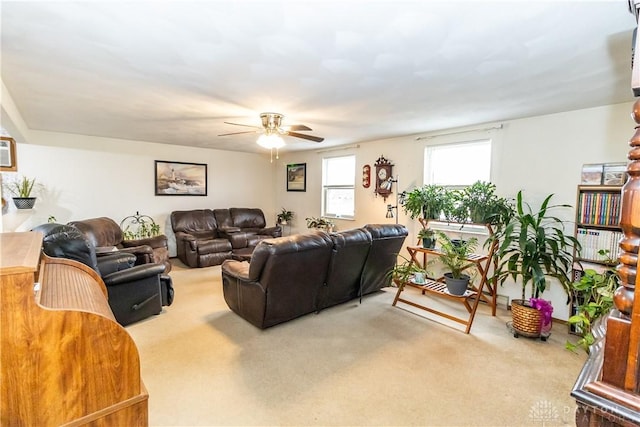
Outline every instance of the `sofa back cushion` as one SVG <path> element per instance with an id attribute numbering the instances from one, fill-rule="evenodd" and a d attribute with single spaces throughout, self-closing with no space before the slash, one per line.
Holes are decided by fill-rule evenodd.
<path id="1" fill-rule="evenodd" d="M 362 296 L 390 285 L 391 279 L 390 272 L 396 264 L 398 254 L 401 249 L 408 232 L 406 228 L 402 225 L 394 224 L 369 224 L 362 227 L 369 232 L 372 237 L 372 244 L 366 260 L 362 274 Z"/>
<path id="2" fill-rule="evenodd" d="M 43 252 L 50 257 L 63 258 L 71 259 L 82 263 L 90 267 L 99 273 L 95 250 L 88 239 L 85 234 L 72 225 L 68 225 L 53 223 L 48 223 L 37 226 L 33 230 L 43 232 Z"/>
<path id="3" fill-rule="evenodd" d="M 223 229 L 228 229 L 234 227 L 234 225 L 230 213 L 230 209 L 214 209 L 213 212 L 218 228 Z"/>
<path id="4" fill-rule="evenodd" d="M 178 211 L 173 211 L 171 214 L 171 222 L 174 233 L 178 232 L 202 234 L 208 236 L 215 237 L 215 232 L 217 228 L 217 224 L 212 210 L 208 209 L 198 209 L 200 210 Z"/>
<path id="5" fill-rule="evenodd" d="M 249 268 L 249 280 L 259 282 L 266 295 L 265 317 L 263 327 L 271 326 L 317 310 L 316 302 L 318 294 L 325 281 L 329 263 L 331 258 L 333 242 L 327 233 L 319 231 L 311 233 L 263 240 L 258 244 L 253 252 Z"/>
<path id="6" fill-rule="evenodd" d="M 348 301 L 358 296 L 360 291 L 361 277 L 366 259 L 370 250 L 372 238 L 367 229 L 359 228 L 332 233 L 333 248 L 331 261 L 329 267 L 326 284 L 322 289 L 318 303 L 319 309 L 327 307 Z"/>
<path id="7" fill-rule="evenodd" d="M 67 224 L 75 227 L 83 233 L 95 247 L 109 247 L 120 246 L 123 240 L 123 233 L 119 225 L 114 221 L 107 217 L 100 217 L 77 221 L 72 221 Z"/>
<path id="8" fill-rule="evenodd" d="M 266 227 L 266 222 L 263 211 L 258 208 L 230 208 L 229 211 L 232 221 L 232 226 L 244 229 L 261 229 Z"/>

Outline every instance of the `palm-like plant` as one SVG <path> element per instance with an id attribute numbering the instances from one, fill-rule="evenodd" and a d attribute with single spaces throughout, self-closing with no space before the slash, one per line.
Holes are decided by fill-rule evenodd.
<path id="1" fill-rule="evenodd" d="M 574 236 L 564 234 L 564 221 L 558 217 L 547 214 L 551 209 L 570 208 L 570 205 L 549 205 L 553 194 L 546 197 L 538 210 L 534 212 L 528 203 L 523 202 L 522 191 L 518 191 L 516 202 L 516 211 L 505 227 L 497 232 L 488 240 L 487 244 L 498 238 L 499 245 L 495 255 L 498 259 L 498 265 L 493 275 L 502 285 L 508 277 L 516 281 L 519 277 L 522 281 L 522 297 L 524 301 L 527 285 L 532 284 L 531 296 L 537 298 L 546 288 L 548 277 L 556 278 L 568 293 L 571 281 L 570 273 L 573 262 L 573 255 L 574 249 L 579 252 L 580 245 Z"/>

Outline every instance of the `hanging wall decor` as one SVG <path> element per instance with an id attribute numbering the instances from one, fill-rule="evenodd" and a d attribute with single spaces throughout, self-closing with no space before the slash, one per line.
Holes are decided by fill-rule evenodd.
<path id="1" fill-rule="evenodd" d="M 384 201 L 386 201 L 386 198 L 392 193 L 391 189 L 393 180 L 392 172 L 393 164 L 389 160 L 385 158 L 382 155 L 376 160 L 375 165 L 376 170 L 375 173 L 375 180 L 376 184 L 375 188 L 374 193 L 383 197 Z"/>

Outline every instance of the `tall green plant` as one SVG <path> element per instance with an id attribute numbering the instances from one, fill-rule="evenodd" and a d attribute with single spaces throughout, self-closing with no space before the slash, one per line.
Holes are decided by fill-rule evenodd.
<path id="1" fill-rule="evenodd" d="M 497 238 L 499 243 L 495 256 L 499 260 L 493 276 L 502 284 L 509 278 L 522 281 L 522 299 L 525 300 L 526 286 L 531 285 L 531 296 L 538 298 L 539 294 L 545 291 L 548 277 L 556 278 L 568 293 L 571 284 L 570 274 L 573 261 L 573 255 L 574 247 L 579 253 L 580 245 L 574 236 L 564 234 L 564 221 L 557 217 L 549 214 L 549 210 L 572 207 L 568 205 L 549 205 L 553 194 L 546 197 L 538 210 L 534 212 L 528 203 L 523 201 L 522 191 L 518 191 L 516 202 L 516 212 L 503 229 L 498 230 L 485 244 L 490 244 Z"/>

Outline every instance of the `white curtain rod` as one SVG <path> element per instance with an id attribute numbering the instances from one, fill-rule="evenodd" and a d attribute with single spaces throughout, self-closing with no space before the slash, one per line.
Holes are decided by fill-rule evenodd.
<path id="1" fill-rule="evenodd" d="M 355 145 L 342 146 L 320 150 L 316 151 L 317 154 L 334 151 L 336 151 L 354 148 L 360 148 L 360 145 L 358 144 L 353 144 Z"/>
<path id="2" fill-rule="evenodd" d="M 505 126 L 501 123 L 500 125 L 482 128 L 478 128 L 458 131 L 453 132 L 439 133 L 431 135 L 416 137 L 416 141 L 424 140 L 425 139 L 429 139 L 441 136 L 451 135 L 465 133 L 482 131 L 497 130 L 501 129 Z"/>

